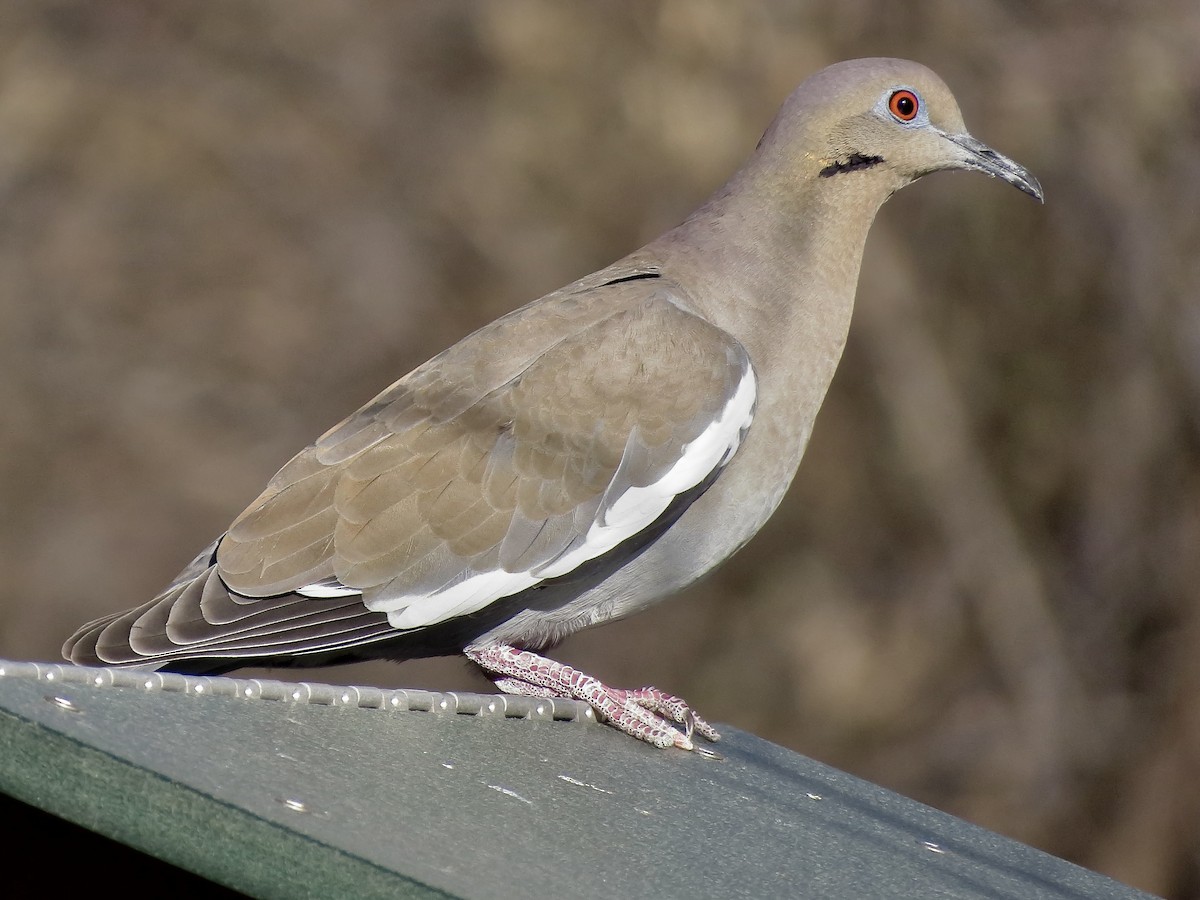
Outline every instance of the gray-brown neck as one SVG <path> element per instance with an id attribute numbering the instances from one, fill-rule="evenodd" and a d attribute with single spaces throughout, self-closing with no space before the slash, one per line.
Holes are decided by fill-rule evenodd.
<path id="1" fill-rule="evenodd" d="M 725 477 L 731 483 L 729 495 L 755 494 L 764 500 L 757 505 L 763 519 L 775 508 L 797 470 L 817 414 L 845 346 L 866 237 L 879 205 L 898 187 L 886 171 L 857 170 L 822 176 L 823 161 L 812 158 L 805 167 L 779 166 L 760 152 L 701 208 L 678 227 L 644 249 L 666 276 L 678 282 L 700 314 L 735 337 L 747 348 L 758 377 L 758 393 L 754 427 L 740 456 Z M 746 523 L 748 534 L 760 523 Z"/>
<path id="2" fill-rule="evenodd" d="M 738 338 L 748 350 L 762 381 L 777 373 L 795 390 L 802 390 L 819 404 L 845 343 L 866 236 L 879 206 L 899 185 L 890 183 L 890 173 L 863 169 L 820 175 L 827 163 L 818 157 L 784 166 L 761 151 L 690 218 L 645 248 L 659 260 L 665 274 L 679 281 L 704 316 Z"/>

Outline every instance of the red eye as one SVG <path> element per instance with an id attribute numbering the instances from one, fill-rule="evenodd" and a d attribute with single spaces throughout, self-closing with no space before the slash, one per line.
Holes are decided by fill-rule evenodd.
<path id="1" fill-rule="evenodd" d="M 888 107 L 891 113 L 899 120 L 903 122 L 911 122 L 917 115 L 920 104 L 919 98 L 912 90 L 902 89 L 892 93 L 888 101 Z"/>

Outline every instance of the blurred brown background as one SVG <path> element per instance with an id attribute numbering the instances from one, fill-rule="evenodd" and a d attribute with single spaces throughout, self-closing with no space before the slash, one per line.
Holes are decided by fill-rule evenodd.
<path id="1" fill-rule="evenodd" d="M 790 498 L 755 543 L 702 586 L 635 619 L 572 638 L 557 655 L 619 685 L 652 682 L 688 698 L 708 717 L 734 724 L 999 831 L 1169 897 L 1200 897 L 1200 53 L 1200 7 L 1196 3 L 1032 2 L 643 3 L 108 3 L 5 2 L 0 18 L 0 657 L 55 660 L 61 640 L 82 620 L 148 599 L 230 521 L 293 452 L 410 368 L 485 321 L 618 257 L 681 219 L 738 165 L 789 90 L 815 69 L 843 57 L 898 54 L 931 64 L 955 90 L 974 134 L 1031 167 L 1047 189 L 1044 209 L 1000 183 L 963 175 L 935 175 L 885 206 L 868 247 L 852 339 Z M 307 678 L 486 689 L 460 660 L 307 673 Z"/>

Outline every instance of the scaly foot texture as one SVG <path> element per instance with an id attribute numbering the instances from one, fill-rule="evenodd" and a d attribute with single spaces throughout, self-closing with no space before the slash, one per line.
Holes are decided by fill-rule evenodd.
<path id="1" fill-rule="evenodd" d="M 695 743 L 692 738 L 697 733 L 710 741 L 719 741 L 720 735 L 709 723 L 694 713 L 684 700 L 653 687 L 630 690 L 609 687 L 598 680 L 569 666 L 528 651 L 503 644 L 488 644 L 465 649 L 465 654 L 489 674 L 498 688 L 506 693 L 537 697 L 574 699 L 589 703 L 600 717 L 622 732 L 661 748 L 673 747 L 698 752 L 707 757 L 720 758 L 715 752 Z M 681 732 L 672 723 L 683 725 L 685 730 Z"/>

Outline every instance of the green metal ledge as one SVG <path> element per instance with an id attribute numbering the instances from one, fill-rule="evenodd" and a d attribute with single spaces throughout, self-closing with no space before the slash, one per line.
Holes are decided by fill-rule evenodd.
<path id="1" fill-rule="evenodd" d="M 1148 895 L 725 726 L 721 761 L 655 749 L 598 725 L 585 705 L 570 702 L 170 675 L 0 661 L 0 791 L 229 887 L 262 898 L 470 897 L 474 898 L 753 897 L 1134 898 Z"/>

